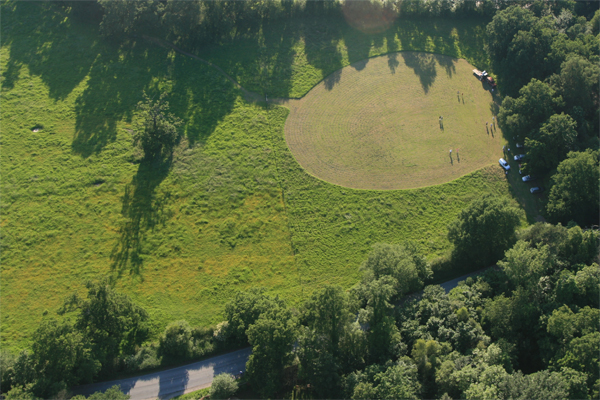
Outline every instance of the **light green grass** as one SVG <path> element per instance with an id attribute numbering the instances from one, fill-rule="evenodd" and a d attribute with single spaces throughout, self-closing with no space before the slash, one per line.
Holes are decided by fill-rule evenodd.
<path id="1" fill-rule="evenodd" d="M 465 61 L 428 53 L 401 52 L 373 58 L 344 68 L 312 89 L 302 100 L 287 102 L 291 112 L 286 122 L 286 141 L 298 162 L 311 174 L 326 181 L 347 187 L 366 189 L 403 189 L 429 186 L 446 182 L 495 162 L 501 157 L 504 141 L 499 130 L 491 127 L 494 98 L 472 74 L 473 67 Z"/>
<path id="2" fill-rule="evenodd" d="M 151 313 L 154 337 L 172 320 L 187 319 L 192 325 L 211 325 L 222 319 L 223 306 L 236 290 L 261 285 L 296 304 L 323 282 L 336 282 L 348 287 L 358 280 L 358 266 L 373 243 L 417 240 L 431 258 L 447 250 L 446 225 L 470 200 L 486 192 L 508 194 L 508 185 L 496 167 L 482 170 L 445 185 L 416 190 L 380 192 L 345 189 L 311 177 L 296 163 L 284 140 L 284 123 L 289 111 L 283 107 L 265 108 L 243 102 L 239 91 L 211 67 L 145 42 L 126 43 L 118 48 L 102 40 L 93 29 L 79 24 L 65 11 L 50 3 L 2 3 L 2 46 L 0 53 L 2 95 L 1 230 L 2 238 L 1 283 L 1 346 L 13 348 L 25 348 L 41 318 L 51 317 L 66 296 L 75 290 L 83 291 L 83 281 L 107 275 L 115 276 L 118 287 Z M 154 95 L 167 88 L 173 113 L 186 120 L 183 139 L 169 169 L 140 163 L 129 132 L 136 104 L 145 90 Z M 251 66 L 244 70 L 243 61 L 257 51 L 239 40 L 207 55 L 228 72 L 250 78 L 254 72 Z M 287 89 L 303 94 L 321 78 L 300 65 L 293 86 L 270 75 L 269 82 L 283 94 Z M 308 51 L 294 55 L 289 62 L 301 64 Z M 456 21 L 459 31 L 474 24 Z M 35 134 L 30 128 L 43 124 L 43 129 Z M 318 69 L 323 73 L 335 64 Z M 230 64 L 239 57 L 240 65 Z"/>

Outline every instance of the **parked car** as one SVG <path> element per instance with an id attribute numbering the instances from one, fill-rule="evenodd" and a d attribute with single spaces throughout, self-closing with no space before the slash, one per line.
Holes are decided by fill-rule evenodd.
<path id="1" fill-rule="evenodd" d="M 515 161 L 520 161 L 524 159 L 525 158 L 525 154 L 517 154 L 519 155 L 515 155 L 514 158 Z"/>
<path id="2" fill-rule="evenodd" d="M 516 148 L 524 148 L 524 145 L 521 143 L 516 143 Z"/>
<path id="3" fill-rule="evenodd" d="M 502 158 L 500 158 L 499 161 L 499 163 L 504 170 L 506 171 L 510 170 L 510 166 L 507 161 Z"/>
<path id="4" fill-rule="evenodd" d="M 536 178 L 530 175 L 525 175 L 527 176 L 522 177 L 522 181 L 525 182 L 534 181 Z"/>
<path id="5" fill-rule="evenodd" d="M 542 193 L 544 191 L 543 187 L 533 187 L 531 188 L 530 189 L 530 193 L 533 194 Z"/>

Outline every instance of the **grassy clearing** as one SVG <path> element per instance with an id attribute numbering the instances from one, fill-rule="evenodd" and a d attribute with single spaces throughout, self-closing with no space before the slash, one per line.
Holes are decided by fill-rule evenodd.
<path id="1" fill-rule="evenodd" d="M 290 149 L 300 164 L 311 174 L 326 181 L 347 187 L 366 189 L 403 189 L 429 186 L 446 182 L 495 162 L 502 156 L 503 141 L 500 130 L 491 128 L 493 103 L 493 97 L 472 74 L 473 67 L 465 61 L 427 53 L 401 52 L 370 59 L 368 63 L 359 62 L 339 70 L 314 88 L 301 100 L 289 102 L 291 112 L 286 122 L 286 139 Z M 441 125 L 439 119 L 440 114 L 443 118 Z"/>
<path id="2" fill-rule="evenodd" d="M 74 290 L 82 290 L 83 281 L 108 274 L 116 278 L 117 286 L 150 312 L 156 336 L 171 320 L 186 319 L 192 324 L 207 325 L 220 321 L 223 306 L 236 289 L 262 285 L 296 303 L 323 282 L 336 282 L 348 287 L 357 281 L 357 267 L 373 243 L 415 239 L 432 258 L 448 249 L 445 226 L 467 202 L 485 192 L 506 194 L 509 186 L 496 167 L 480 170 L 450 183 L 423 189 L 384 192 L 345 189 L 311 177 L 297 163 L 285 144 L 284 125 L 289 111 L 283 107 L 265 108 L 243 102 L 239 91 L 211 67 L 145 42 L 130 42 L 117 47 L 100 39 L 95 31 L 74 21 L 69 14 L 50 3 L 2 3 L 2 45 L 0 52 L 2 99 L 1 227 L 2 241 L 1 283 L 1 346 L 22 349 L 41 319 L 52 316 L 64 298 Z M 141 164 L 128 130 L 143 89 L 154 95 L 168 88 L 172 112 L 186 121 L 183 138 L 170 165 Z M 338 64 L 328 61 L 315 68 L 318 56 L 328 57 L 326 49 L 308 48 L 287 60 L 294 72 L 287 81 L 274 74 L 264 76 L 277 93 L 303 94 Z M 248 83 L 257 69 L 243 63 L 268 47 L 246 46 L 249 39 L 242 38 L 200 54 Z M 309 39 L 283 30 L 280 37 L 302 47 Z M 413 46 L 425 45 L 418 33 L 435 27 L 429 22 L 415 29 Z M 457 31 L 482 29 L 483 24 L 455 21 Z M 331 27 L 346 32 L 344 44 L 355 34 L 333 21 Z M 449 21 L 435 37 L 444 38 L 452 29 Z M 349 51 L 348 61 L 372 52 Z M 266 44 L 277 33 L 274 27 L 265 30 Z M 303 64 L 305 57 L 314 64 Z"/>

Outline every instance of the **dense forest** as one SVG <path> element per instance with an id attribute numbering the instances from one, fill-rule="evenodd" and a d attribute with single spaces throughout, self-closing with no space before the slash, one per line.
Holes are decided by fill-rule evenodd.
<path id="1" fill-rule="evenodd" d="M 600 341 L 599 192 L 599 144 L 600 12 L 595 2 L 400 0 L 381 3 L 380 7 L 392 9 L 403 18 L 425 18 L 429 16 L 488 18 L 487 45 L 490 66 L 504 98 L 498 112 L 498 122 L 509 139 L 525 145 L 524 173 L 544 177 L 552 182 L 545 209 L 547 221 L 522 228 L 523 213 L 504 199 L 487 196 L 474 200 L 448 227 L 448 240 L 455 246 L 447 265 L 462 272 L 492 266 L 475 278 L 469 278 L 448 293 L 431 282 L 433 266 L 415 243 L 378 244 L 360 267 L 364 278 L 349 291 L 333 285 L 315 291 L 305 303 L 293 308 L 261 287 L 238 293 L 226 307 L 225 321 L 213 328 L 191 327 L 185 320 L 170 323 L 157 342 L 148 342 L 151 320 L 147 312 L 113 288 L 109 280 L 87 283 L 87 297 L 75 295 L 65 299 L 59 318 L 48 318 L 38 327 L 29 350 L 16 355 L 2 350 L 0 361 L 1 390 L 6 399 L 68 398 L 72 386 L 165 366 L 249 345 L 253 347 L 245 379 L 260 397 L 349 398 L 531 399 L 600 398 Z M 103 35 L 115 43 L 151 33 L 192 51 L 203 43 L 251 33 L 268 20 L 341 13 L 341 2 L 249 1 L 101 1 L 57 3 L 61 7 L 71 7 L 80 18 L 98 24 Z"/>

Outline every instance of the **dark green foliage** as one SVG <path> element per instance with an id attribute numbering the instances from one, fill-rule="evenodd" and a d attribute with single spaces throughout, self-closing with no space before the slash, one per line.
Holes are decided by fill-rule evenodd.
<path id="1" fill-rule="evenodd" d="M 519 91 L 519 97 L 513 98 L 508 96 L 504 98 L 498 117 L 498 122 L 509 136 L 521 139 L 531 136 L 562 104 L 562 98 L 558 97 L 554 89 L 549 84 L 533 79 L 527 85 L 522 87 Z"/>
<path id="2" fill-rule="evenodd" d="M 164 98 L 168 95 L 164 91 L 156 101 L 151 98 L 144 92 L 144 100 L 138 103 L 139 116 L 139 120 L 134 131 L 134 143 L 140 145 L 144 152 L 146 158 L 150 159 L 158 157 L 169 157 L 171 154 L 179 136 L 177 128 L 184 122 L 169 112 L 169 104 Z"/>
<path id="3" fill-rule="evenodd" d="M 6 349 L 0 349 L 0 392 L 5 393 L 10 389 L 13 380 L 14 372 L 14 366 L 16 359 L 16 355 Z"/>
<path id="4" fill-rule="evenodd" d="M 574 220 L 582 226 L 596 224 L 600 221 L 599 202 L 600 195 L 598 183 L 600 178 L 599 165 L 599 151 L 588 150 L 584 152 L 572 152 L 568 154 L 567 158 L 558 165 L 557 172 L 552 178 L 554 183 L 550 191 L 546 212 L 552 221 L 566 223 L 570 220 Z"/>
<path id="5" fill-rule="evenodd" d="M 536 223 L 528 228 L 519 232 L 519 238 L 527 242 L 533 247 L 539 248 L 546 246 L 553 255 L 557 257 L 559 262 L 566 263 L 573 266 L 577 264 L 589 264 L 597 260 L 598 252 L 598 242 L 600 235 L 598 231 L 590 230 L 584 231 L 578 226 L 567 228 L 559 224 L 555 225 L 547 223 Z"/>
<path id="6" fill-rule="evenodd" d="M 21 353 L 13 365 L 12 385 L 26 387 L 37 397 L 50 398 L 60 391 L 81 383 L 90 383 L 100 368 L 100 363 L 93 358 L 91 346 L 84 336 L 67 321 L 60 323 L 53 319 L 42 322 L 35 334 L 31 353 Z"/>
<path id="7" fill-rule="evenodd" d="M 528 243 L 523 241 L 519 241 L 510 249 L 506 251 L 504 259 L 498 262 L 498 266 L 503 269 L 509 279 L 516 288 L 518 286 L 529 287 L 537 285 L 541 277 L 547 275 L 554 263 L 554 259 L 550 251 L 547 246 L 542 246 L 538 248 L 529 247 Z"/>
<path id="8" fill-rule="evenodd" d="M 263 313 L 247 330 L 248 339 L 252 347 L 252 353 L 247 363 L 247 375 L 253 389 L 263 397 L 271 397 L 281 388 L 284 368 L 292 359 L 292 347 L 297 335 L 297 327 L 290 311 L 283 306 L 275 306 Z"/>
<path id="9" fill-rule="evenodd" d="M 147 345 L 142 347 L 133 355 L 124 358 L 125 369 L 128 373 L 142 371 L 148 369 L 152 369 L 157 367 L 161 365 L 161 360 L 158 355 L 158 351 L 155 344 Z"/>
<path id="10" fill-rule="evenodd" d="M 82 299 L 76 293 L 67 300 L 61 312 L 72 310 L 79 310 L 75 324 L 75 328 L 82 333 L 92 346 L 94 358 L 102 364 L 101 374 L 110 374 L 118 364 L 119 356 L 131 355 L 137 346 L 141 345 L 148 337 L 148 315 L 145 310 L 133 303 L 128 296 L 114 291 L 107 281 L 85 283 L 88 290 L 87 299 Z"/>
<path id="11" fill-rule="evenodd" d="M 394 289 L 393 298 L 399 298 L 409 293 L 415 292 L 423 287 L 425 281 L 431 277 L 432 273 L 431 268 L 419 251 L 414 243 L 409 243 L 402 245 L 379 244 L 375 246 L 373 250 L 360 268 L 364 271 L 363 282 L 366 284 L 381 277 L 386 276 L 393 278 L 394 284 Z"/>
<path id="12" fill-rule="evenodd" d="M 130 396 L 123 393 L 118 385 L 115 385 L 108 389 L 104 392 L 98 392 L 94 393 L 87 398 L 89 400 L 129 400 Z M 82 400 L 86 398 L 82 396 L 76 396 L 71 399 L 78 400 Z"/>
<path id="13" fill-rule="evenodd" d="M 527 153 L 527 160 L 525 166 L 526 172 L 538 174 L 548 171 L 556 167 L 566 156 L 568 152 L 574 149 L 575 143 L 577 137 L 576 122 L 568 115 L 562 113 L 552 115 L 547 122 L 542 125 L 538 132 L 525 139 L 525 146 L 528 148 Z"/>
<path id="14" fill-rule="evenodd" d="M 363 371 L 352 372 L 345 380 L 346 391 L 348 397 L 354 399 L 383 399 L 387 398 L 404 399 L 416 399 L 420 398 L 421 386 L 418 379 L 416 366 L 408 359 L 403 359 L 395 364 L 375 365 L 369 367 Z"/>
<path id="15" fill-rule="evenodd" d="M 560 72 L 551 77 L 550 82 L 557 92 L 564 100 L 566 109 L 571 110 L 575 107 L 581 107 L 586 118 L 590 118 L 597 111 L 598 105 L 598 83 L 600 79 L 600 66 L 597 64 L 577 54 L 571 54 L 561 65 Z"/>
<path id="16" fill-rule="evenodd" d="M 298 357 L 300 361 L 299 378 L 311 385 L 311 389 L 317 397 L 324 398 L 335 397 L 340 391 L 340 379 L 343 371 L 351 371 L 362 364 L 360 360 L 365 358 L 366 349 L 364 332 L 360 330 L 356 331 L 352 321 L 354 316 L 348 295 L 338 286 L 327 286 L 322 289 L 313 293 L 310 299 L 305 302 L 302 317 L 303 322 L 307 325 L 300 333 Z M 360 351 L 364 352 L 356 359 L 355 354 Z"/>
<path id="17" fill-rule="evenodd" d="M 368 325 L 367 337 L 368 343 L 368 357 L 371 362 L 383 362 L 399 355 L 401 347 L 400 335 L 395 323 L 392 313 L 393 306 L 389 303 L 394 294 L 394 279 L 389 276 L 385 275 L 379 279 L 372 281 L 365 285 L 365 295 L 367 302 L 366 308 L 360 311 L 360 317 L 361 323 Z"/>
<path id="18" fill-rule="evenodd" d="M 158 354 L 168 359 L 179 360 L 184 360 L 192 357 L 194 345 L 192 337 L 192 330 L 188 322 L 183 320 L 172 323 L 168 325 L 159 340 Z"/>
<path id="19" fill-rule="evenodd" d="M 457 219 L 448 228 L 448 238 L 454 245 L 453 258 L 458 261 L 468 263 L 474 267 L 482 267 L 491 265 L 501 258 L 503 253 L 516 241 L 515 232 L 520 223 L 522 212 L 511 204 L 507 199 L 496 197 L 492 195 L 487 195 L 472 202 L 467 208 L 460 212 Z"/>
<path id="20" fill-rule="evenodd" d="M 496 65 L 506 58 L 508 53 L 510 44 L 516 34 L 520 31 L 527 31 L 535 24 L 535 17 L 532 12 L 523 8 L 518 5 L 514 5 L 496 13 L 493 19 L 487 27 L 487 36 L 488 40 L 487 47 L 488 53 L 493 64 Z"/>
<path id="21" fill-rule="evenodd" d="M 244 292 L 237 292 L 234 297 L 225 307 L 225 317 L 227 322 L 226 335 L 228 339 L 233 343 L 243 345 L 249 343 L 247 332 L 248 328 L 257 321 L 262 314 L 272 309 L 284 306 L 284 302 L 277 297 L 273 298 L 265 294 L 265 288 L 252 288 Z"/>
<path id="22" fill-rule="evenodd" d="M 221 373 L 223 374 L 216 375 L 213 380 L 210 389 L 210 399 L 228 399 L 232 397 L 238 389 L 238 384 L 234 376 L 230 374 L 226 373 Z"/>

